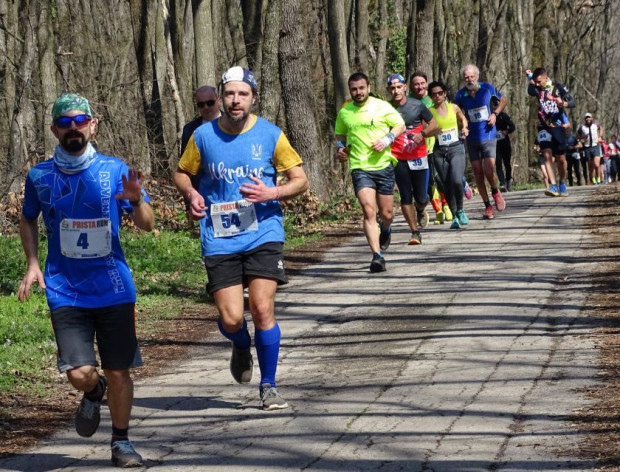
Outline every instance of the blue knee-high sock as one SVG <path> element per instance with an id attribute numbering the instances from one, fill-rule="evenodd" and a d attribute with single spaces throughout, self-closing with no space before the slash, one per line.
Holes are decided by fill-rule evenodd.
<path id="1" fill-rule="evenodd" d="M 235 333 L 229 333 L 225 331 L 222 324 L 220 319 L 218 317 L 218 327 L 223 336 L 232 341 L 235 346 L 239 349 L 248 349 L 251 344 L 251 339 L 247 327 L 247 322 L 244 318 L 242 327 Z"/>
<path id="2" fill-rule="evenodd" d="M 255 329 L 255 344 L 261 375 L 260 385 L 268 383 L 275 387 L 276 385 L 275 379 L 278 360 L 279 351 L 281 336 L 281 332 L 277 322 L 271 329 L 265 330 Z"/>

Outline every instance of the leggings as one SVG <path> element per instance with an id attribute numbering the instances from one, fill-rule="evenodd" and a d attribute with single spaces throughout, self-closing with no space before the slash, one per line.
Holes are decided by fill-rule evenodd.
<path id="1" fill-rule="evenodd" d="M 446 147 L 436 146 L 434 151 L 435 169 L 437 174 L 443 185 L 446 200 L 453 214 L 463 209 L 463 185 L 462 181 L 464 174 L 466 162 L 464 144 L 459 144 L 455 146 Z"/>

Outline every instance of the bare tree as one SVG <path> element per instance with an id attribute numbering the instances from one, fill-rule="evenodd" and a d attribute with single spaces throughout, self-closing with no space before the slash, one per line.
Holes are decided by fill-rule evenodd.
<path id="1" fill-rule="evenodd" d="M 347 82 L 349 75 L 349 61 L 347 53 L 345 13 L 344 6 L 342 2 L 333 1 L 327 0 L 327 16 L 331 63 L 332 65 L 332 73 L 334 80 L 334 99 L 337 110 L 341 106 L 348 94 L 348 87 Z"/>

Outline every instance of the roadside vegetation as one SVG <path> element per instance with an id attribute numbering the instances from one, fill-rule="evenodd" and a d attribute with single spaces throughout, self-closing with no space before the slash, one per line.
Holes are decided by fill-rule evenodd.
<path id="1" fill-rule="evenodd" d="M 210 303 L 204 289 L 206 278 L 204 267 L 200 258 L 200 241 L 197 228 L 189 228 L 183 212 L 177 212 L 174 218 L 181 229 L 170 229 L 173 225 L 161 219 L 158 230 L 151 233 L 137 232 L 127 225 L 123 228 L 121 238 L 126 257 L 132 270 L 138 293 L 137 316 L 141 337 L 154 341 L 163 324 L 183 313 L 185 307 L 198 303 Z M 18 302 L 16 292 L 25 270 L 25 261 L 18 233 L 0 236 L 0 258 L 3 262 L 0 279 L 0 397 L 11 394 L 44 396 L 48 388 L 59 380 L 56 365 L 56 348 L 49 312 L 43 291 L 37 284 L 33 286 L 30 300 L 24 303 Z M 354 197 L 339 197 L 325 204 L 310 195 L 285 203 L 285 226 L 287 233 L 286 251 L 321 240 L 327 226 L 344 221 L 357 211 Z M 40 263 L 42 268 L 46 254 L 45 233 L 40 231 Z"/>

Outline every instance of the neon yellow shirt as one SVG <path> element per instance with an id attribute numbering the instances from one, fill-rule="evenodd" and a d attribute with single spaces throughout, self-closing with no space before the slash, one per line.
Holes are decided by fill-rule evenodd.
<path id="1" fill-rule="evenodd" d="M 359 169 L 367 171 L 381 170 L 397 162 L 391 152 L 390 147 L 386 147 L 382 152 L 373 151 L 371 147 L 374 142 L 384 137 L 394 126 L 405 123 L 400 114 L 387 102 L 370 96 L 362 106 L 358 106 L 353 102 L 344 105 L 339 112 L 335 124 L 335 135 L 347 137 L 347 146 L 350 146 L 349 161 L 350 170 Z"/>

